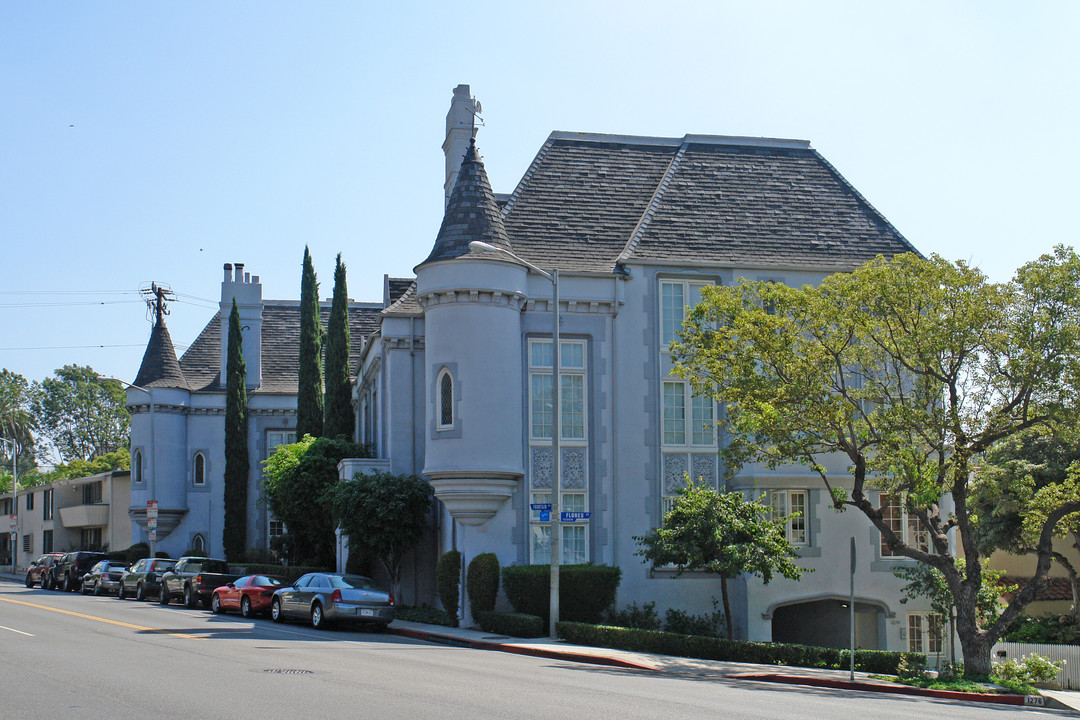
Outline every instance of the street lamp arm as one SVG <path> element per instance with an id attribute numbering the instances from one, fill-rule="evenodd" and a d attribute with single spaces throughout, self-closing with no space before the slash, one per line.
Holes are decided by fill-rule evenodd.
<path id="1" fill-rule="evenodd" d="M 522 258 L 511 251 L 498 247 L 482 241 L 470 241 L 469 246 L 470 250 L 481 250 L 503 254 L 507 255 L 534 272 L 541 275 L 550 281 L 555 282 L 553 275 L 530 262 Z"/>

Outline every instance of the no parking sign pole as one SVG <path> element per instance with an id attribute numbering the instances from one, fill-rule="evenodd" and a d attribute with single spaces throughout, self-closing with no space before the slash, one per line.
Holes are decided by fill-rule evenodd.
<path id="1" fill-rule="evenodd" d="M 850 655 L 850 665 L 849 678 L 851 682 L 854 682 L 855 655 L 855 594 L 854 587 L 856 556 L 855 538 L 853 536 L 850 540 L 850 644 L 851 648 Z"/>

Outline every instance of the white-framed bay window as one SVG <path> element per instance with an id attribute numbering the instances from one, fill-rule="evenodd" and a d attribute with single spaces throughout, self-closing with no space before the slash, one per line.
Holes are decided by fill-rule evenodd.
<path id="1" fill-rule="evenodd" d="M 589 513 L 588 376 L 586 340 L 560 339 L 560 358 L 559 389 L 561 426 L 560 441 L 560 508 L 561 512 Z M 552 503 L 551 484 L 553 463 L 552 444 L 554 422 L 553 403 L 555 382 L 553 376 L 553 345 L 550 339 L 529 339 L 528 344 L 528 433 L 530 457 L 530 505 Z M 589 520 L 577 520 L 561 524 L 561 563 L 569 564 L 589 562 Z M 550 521 L 545 519 L 546 512 L 529 508 L 530 563 L 550 563 Z"/>
<path id="2" fill-rule="evenodd" d="M 804 546 L 809 544 L 807 513 L 808 514 L 807 491 L 802 489 L 796 490 L 773 490 L 769 492 L 770 517 L 774 520 L 785 518 L 785 532 L 787 540 L 793 545 Z"/>

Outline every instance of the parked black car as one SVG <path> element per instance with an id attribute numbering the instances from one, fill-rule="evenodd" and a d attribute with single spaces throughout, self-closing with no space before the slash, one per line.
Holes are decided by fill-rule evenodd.
<path id="1" fill-rule="evenodd" d="M 227 560 L 195 556 L 186 556 L 179 559 L 175 566 L 161 575 L 160 582 L 159 603 L 166 606 L 172 598 L 182 598 L 186 607 L 193 608 L 199 605 L 205 608 L 210 607 L 210 599 L 214 589 L 239 579 L 239 575 L 229 573 L 229 566 Z"/>
<path id="2" fill-rule="evenodd" d="M 83 576 L 98 562 L 108 557 L 105 553 L 89 551 L 76 551 L 65 554 L 48 572 L 48 576 L 42 586 L 51 589 L 59 589 L 69 592 L 75 592 L 80 590 Z"/>
<path id="3" fill-rule="evenodd" d="M 95 595 L 100 595 L 105 592 L 117 592 L 122 578 L 129 567 L 128 563 L 111 560 L 101 560 L 82 579 L 82 593 L 87 594 L 91 592 Z"/>
<path id="4" fill-rule="evenodd" d="M 143 558 L 135 563 L 124 575 L 120 582 L 117 595 L 118 599 L 123 600 L 132 592 L 137 600 L 145 600 L 149 597 L 158 595 L 160 588 L 160 575 L 167 570 L 171 569 L 176 563 L 176 559 L 156 558 Z"/>

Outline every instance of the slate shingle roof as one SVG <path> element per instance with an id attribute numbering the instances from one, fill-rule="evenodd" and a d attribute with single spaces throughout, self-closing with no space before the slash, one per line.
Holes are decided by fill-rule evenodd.
<path id="1" fill-rule="evenodd" d="M 134 384 L 144 388 L 155 387 L 189 389 L 189 385 L 177 359 L 169 331 L 162 320 L 158 319 L 153 328 Z"/>
<path id="2" fill-rule="evenodd" d="M 272 393 L 296 393 L 298 381 L 299 329 L 299 302 L 265 301 L 263 311 L 262 340 L 262 384 L 257 391 Z M 219 391 L 223 389 L 220 383 L 221 318 L 218 312 L 180 359 L 179 364 L 193 391 Z M 352 340 L 350 351 L 351 375 L 355 377 L 362 348 L 362 340 L 377 327 L 381 304 L 365 303 L 350 303 L 349 310 L 350 335 Z M 326 327 L 330 312 L 330 303 L 320 304 L 322 327 Z"/>
<path id="3" fill-rule="evenodd" d="M 511 245 L 482 162 L 473 139 L 463 160 L 446 208 L 441 226 L 432 251 L 422 264 L 461 257 L 469 252 L 469 242 L 481 241 L 505 250 L 512 250 Z"/>
<path id="4" fill-rule="evenodd" d="M 667 262 L 849 269 L 875 257 L 914 251 L 913 247 L 806 141 L 687 136 L 681 139 L 624 137 L 553 132 L 503 209 L 506 229 L 516 253 L 538 265 L 570 270 L 609 271 L 619 262 Z"/>
<path id="5" fill-rule="evenodd" d="M 384 305 L 388 307 L 393 304 L 413 286 L 415 282 L 415 278 L 397 278 L 386 276 L 386 285 L 384 289 Z"/>

